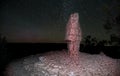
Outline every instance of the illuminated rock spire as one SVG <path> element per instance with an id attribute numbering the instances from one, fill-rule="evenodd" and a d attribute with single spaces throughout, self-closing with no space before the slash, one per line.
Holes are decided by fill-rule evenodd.
<path id="1" fill-rule="evenodd" d="M 78 13 L 75 13 L 71 14 L 66 27 L 66 35 L 65 40 L 66 40 L 68 44 L 68 48 L 69 56 L 75 60 L 76 62 L 79 58 L 79 49 L 81 38 L 81 31 L 79 21 L 79 14 Z"/>

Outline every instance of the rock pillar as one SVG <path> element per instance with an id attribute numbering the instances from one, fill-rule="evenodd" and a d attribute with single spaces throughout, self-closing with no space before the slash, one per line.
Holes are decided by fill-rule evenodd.
<path id="1" fill-rule="evenodd" d="M 79 50 L 81 38 L 81 31 L 79 21 L 79 14 L 78 13 L 74 13 L 72 14 L 71 14 L 66 27 L 66 34 L 65 39 L 67 43 L 68 47 L 68 52 L 70 57 L 76 61 L 79 59 Z"/>

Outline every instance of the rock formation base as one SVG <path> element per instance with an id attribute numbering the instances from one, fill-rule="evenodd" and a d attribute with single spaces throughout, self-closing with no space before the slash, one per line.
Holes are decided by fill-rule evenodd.
<path id="1" fill-rule="evenodd" d="M 120 76 L 120 65 L 119 60 L 113 59 L 108 57 L 103 54 L 97 55 L 92 55 L 84 53 L 80 53 L 79 64 L 77 65 L 73 63 L 75 62 L 71 60 L 73 59 L 70 59 L 66 51 L 61 51 L 63 52 L 51 52 L 41 55 L 37 55 L 28 57 L 12 63 L 7 67 L 5 74 L 7 76 Z"/>

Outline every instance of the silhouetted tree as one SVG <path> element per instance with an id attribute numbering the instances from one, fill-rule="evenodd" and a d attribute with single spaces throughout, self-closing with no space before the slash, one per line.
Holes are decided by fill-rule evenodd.
<path id="1" fill-rule="evenodd" d="M 98 42 L 97 46 L 105 46 L 106 45 L 108 41 L 106 40 L 102 40 Z"/>
<path id="2" fill-rule="evenodd" d="M 87 36 L 86 36 L 84 41 L 85 43 L 85 45 L 90 45 L 91 43 L 91 36 L 89 35 Z"/>
<path id="3" fill-rule="evenodd" d="M 112 3 L 114 3 L 114 5 L 107 5 L 104 7 L 104 10 L 107 16 L 106 23 L 105 21 L 104 28 L 107 31 L 107 33 L 110 33 L 110 38 L 112 43 L 117 43 L 115 45 L 120 45 L 120 33 L 119 30 L 120 30 L 120 0 L 113 0 Z M 113 11 L 114 11 L 114 14 L 113 14 Z M 111 31 L 114 31 L 114 32 L 111 32 Z M 115 10 L 112 10 L 115 9 Z M 115 13 L 117 13 L 115 14 Z M 111 8 L 112 8 L 112 9 Z M 116 14 L 117 14 L 117 15 Z"/>
<path id="4" fill-rule="evenodd" d="M 7 43 L 7 40 L 5 36 L 2 38 L 2 47 L 4 50 Z"/>
<path id="5" fill-rule="evenodd" d="M 91 46 L 89 45 L 96 46 L 97 42 L 98 42 L 96 37 L 92 37 L 89 35 L 85 37 L 84 40 L 84 45 L 88 45 Z"/>
<path id="6" fill-rule="evenodd" d="M 111 44 L 116 45 L 120 45 L 120 37 L 115 34 L 111 34 L 110 36 Z"/>
<path id="7" fill-rule="evenodd" d="M 93 54 L 99 54 L 100 53 L 100 49 L 99 51 L 97 47 L 98 42 L 96 37 L 92 37 L 89 35 L 85 37 L 84 40 L 84 45 L 85 45 L 83 50 L 81 51 Z"/>
<path id="8" fill-rule="evenodd" d="M 7 41 L 5 35 L 3 38 L 2 35 L 0 35 L 0 60 L 3 61 L 4 60 L 5 61 L 6 60 L 8 55 L 7 50 L 7 46 L 6 48 Z"/>
<path id="9" fill-rule="evenodd" d="M 97 42 L 97 38 L 95 37 L 91 39 L 91 45 L 96 46 L 98 41 Z"/>
<path id="10" fill-rule="evenodd" d="M 8 52 L 7 47 L 6 48 L 7 41 L 5 36 L 3 37 L 0 33 L 0 73 L 3 74 L 2 70 L 3 72 L 7 64 L 10 60 L 10 56 Z"/>

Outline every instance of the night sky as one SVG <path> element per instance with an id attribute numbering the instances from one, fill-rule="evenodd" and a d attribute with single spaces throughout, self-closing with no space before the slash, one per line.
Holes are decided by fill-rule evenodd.
<path id="1" fill-rule="evenodd" d="M 70 14 L 74 12 L 78 12 L 80 17 L 80 25 L 82 29 L 83 35 L 84 36 L 90 35 L 96 37 L 100 40 L 103 39 L 107 39 L 109 38 L 109 34 L 106 34 L 104 29 L 103 26 L 107 17 L 103 8 L 108 5 L 113 5 L 114 7 L 115 3 L 111 1 L 114 1 L 112 0 L 3 0 L 0 5 L 0 33 L 7 38 L 8 42 L 59 42 L 64 42 L 65 30 L 66 24 Z M 109 8 L 112 9 L 114 8 Z"/>

